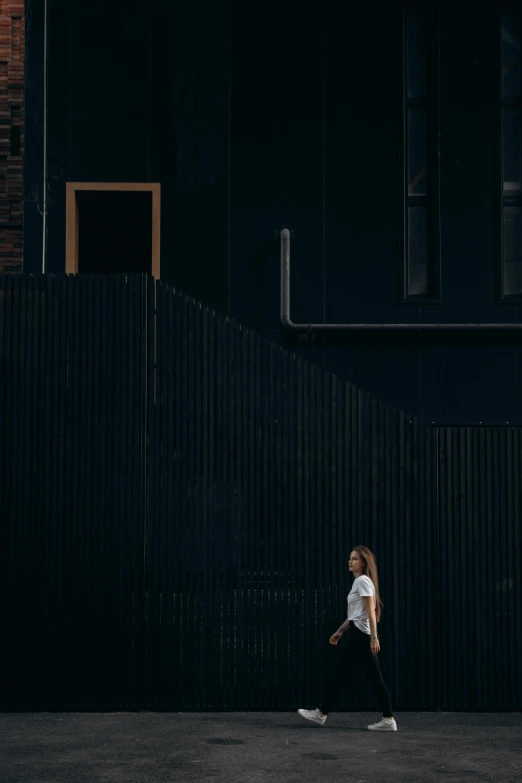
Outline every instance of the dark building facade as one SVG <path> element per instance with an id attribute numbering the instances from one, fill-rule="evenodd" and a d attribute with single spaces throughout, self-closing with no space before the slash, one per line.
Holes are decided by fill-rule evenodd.
<path id="1" fill-rule="evenodd" d="M 280 229 L 291 230 L 292 319 L 302 323 L 517 323 L 522 321 L 522 263 L 520 15 L 515 5 L 491 0 L 406 4 L 393 1 L 378 6 L 327 2 L 306 11 L 294 0 L 264 5 L 259 12 L 244 4 L 155 0 L 146 4 L 134 0 L 48 1 L 47 90 L 41 66 L 45 48 L 42 4 L 28 0 L 27 11 L 26 119 L 25 193 L 24 272 L 66 272 L 67 183 L 159 183 L 161 188 L 160 277 L 186 294 L 300 354 L 388 403 L 435 424 L 522 424 L 522 349 L 515 335 L 307 335 L 298 339 L 282 330 L 280 319 Z M 107 252 L 107 271 L 128 271 L 133 246 L 141 247 L 139 212 L 125 222 L 125 206 L 116 207 L 129 250 Z M 80 232 L 92 232 L 91 253 L 105 246 L 106 229 L 92 225 L 80 208 Z M 44 127 L 47 147 L 46 253 L 43 248 L 42 196 Z M 99 213 L 110 207 L 100 200 Z"/>
<path id="2" fill-rule="evenodd" d="M 286 709 L 315 704 L 339 651 L 327 642 L 344 614 L 351 581 L 345 564 L 352 547 L 363 542 L 377 554 L 384 607 L 381 662 L 397 709 L 520 710 L 522 686 L 515 650 L 521 648 L 521 398 L 522 234 L 521 19 L 519 9 L 494 2 L 356 5 L 326 3 L 308 10 L 291 0 L 255 9 L 238 4 L 121 0 L 28 0 L 25 9 L 25 97 L 10 151 L 24 152 L 24 274 L 0 274 L 0 514 L 5 545 L 0 553 L 6 621 L 0 669 L 10 672 L 0 709 Z M 403 325 L 399 329 L 324 333 L 327 324 Z M 358 678 L 343 707 L 368 708 L 366 683 Z M 433 331 L 428 325 L 506 325 L 504 330 Z M 281 259 L 290 264 L 291 307 L 282 295 Z M 7 103 L 21 99 L 12 83 Z M 22 29 L 13 17 L 12 41 Z M 288 315 L 304 332 L 289 330 Z"/>

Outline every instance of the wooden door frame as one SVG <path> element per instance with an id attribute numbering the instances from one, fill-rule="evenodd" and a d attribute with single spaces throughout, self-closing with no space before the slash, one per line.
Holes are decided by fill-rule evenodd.
<path id="1" fill-rule="evenodd" d="M 160 237 L 161 215 L 161 185 L 157 183 L 128 183 L 106 182 L 66 182 L 66 274 L 78 274 L 79 252 L 79 222 L 77 192 L 82 191 L 104 191 L 151 192 L 152 196 L 152 275 L 156 281 L 160 278 Z"/>

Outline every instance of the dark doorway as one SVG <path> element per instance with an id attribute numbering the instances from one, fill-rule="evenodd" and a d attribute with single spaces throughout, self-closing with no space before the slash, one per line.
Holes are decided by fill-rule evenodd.
<path id="1" fill-rule="evenodd" d="M 112 191 L 78 191 L 76 195 L 78 212 L 78 273 L 135 273 L 152 274 L 152 192 L 142 192 Z"/>

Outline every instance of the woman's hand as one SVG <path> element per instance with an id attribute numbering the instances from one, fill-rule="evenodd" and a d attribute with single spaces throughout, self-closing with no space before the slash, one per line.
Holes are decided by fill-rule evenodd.
<path id="1" fill-rule="evenodd" d="M 338 642 L 342 636 L 342 632 L 336 631 L 330 638 L 330 644 L 335 645 L 337 645 Z"/>
<path id="2" fill-rule="evenodd" d="M 380 648 L 379 640 L 376 638 L 371 638 L 371 650 L 373 655 L 375 655 L 379 652 Z"/>

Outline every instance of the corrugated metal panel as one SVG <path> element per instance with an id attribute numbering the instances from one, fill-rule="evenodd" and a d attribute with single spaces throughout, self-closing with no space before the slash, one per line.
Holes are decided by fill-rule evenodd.
<path id="1" fill-rule="evenodd" d="M 146 429 L 144 386 L 148 359 L 146 339 L 152 317 L 153 289 L 147 278 L 34 276 L 0 277 L 0 290 L 3 295 L 1 357 L 1 445 L 0 500 L 3 620 L 2 671 L 9 672 L 2 689 L 2 703 L 6 709 L 95 709 L 141 706 L 145 671 L 143 558 L 145 441 Z"/>
<path id="2" fill-rule="evenodd" d="M 3 709 L 290 709 L 319 703 L 341 648 L 329 645 L 329 636 L 343 622 L 351 579 L 346 564 L 353 545 L 364 543 L 377 554 L 384 611 L 380 625 L 381 663 L 396 709 L 521 709 L 522 695 L 515 651 L 521 647 L 520 428 L 431 428 L 158 282 L 154 322 L 152 279 L 137 277 L 20 277 L 0 277 L 2 376 L 0 386 L 3 616 L 8 644 L 2 646 L 2 669 L 13 673 L 1 695 Z M 339 696 L 337 710 L 376 708 L 374 695 L 356 675 Z"/>
<path id="3" fill-rule="evenodd" d="M 440 566 L 440 640 L 441 680 L 440 701 L 442 709 L 483 710 L 518 710 L 522 701 L 522 683 L 518 666 L 522 629 L 522 600 L 520 531 L 521 523 L 521 449 L 520 428 L 510 427 L 439 428 Z"/>

